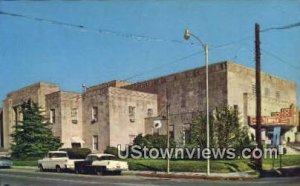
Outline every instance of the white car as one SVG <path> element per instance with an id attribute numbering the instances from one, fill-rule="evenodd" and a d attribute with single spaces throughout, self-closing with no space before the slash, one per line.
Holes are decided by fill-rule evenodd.
<path id="1" fill-rule="evenodd" d="M 5 156 L 0 156 L 0 167 L 3 168 L 11 168 L 13 164 L 10 158 Z"/>
<path id="2" fill-rule="evenodd" d="M 128 164 L 126 161 L 122 161 L 115 156 L 111 154 L 89 154 L 84 161 L 81 161 L 75 162 L 75 172 L 78 173 L 88 173 L 103 174 L 106 172 L 112 172 L 117 174 L 121 174 L 122 171 L 127 170 L 128 170 Z"/>
<path id="3" fill-rule="evenodd" d="M 39 167 L 40 171 L 49 170 L 56 170 L 56 172 L 60 172 L 63 170 L 73 170 L 74 172 L 75 164 L 73 164 L 77 161 L 82 161 L 81 159 L 77 160 L 69 159 L 68 155 L 66 151 L 49 151 L 46 157 L 40 160 L 38 160 L 38 169 Z"/>

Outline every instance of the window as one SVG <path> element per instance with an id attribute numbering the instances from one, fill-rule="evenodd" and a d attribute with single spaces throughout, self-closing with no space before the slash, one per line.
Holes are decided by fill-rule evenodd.
<path id="1" fill-rule="evenodd" d="M 133 106 L 129 106 L 129 118 L 130 122 L 134 122 L 135 120 L 135 107 Z"/>
<path id="2" fill-rule="evenodd" d="M 50 109 L 50 123 L 53 124 L 57 121 L 55 121 L 56 118 L 55 113 L 55 109 Z"/>
<path id="3" fill-rule="evenodd" d="M 256 92 L 256 84 L 254 83 L 252 83 L 252 94 L 254 94 L 255 96 Z"/>
<path id="4" fill-rule="evenodd" d="M 280 91 L 276 91 L 276 99 L 280 99 Z"/>
<path id="5" fill-rule="evenodd" d="M 268 97 L 270 93 L 269 89 L 267 88 L 265 88 L 265 97 Z"/>
<path id="6" fill-rule="evenodd" d="M 93 150 L 99 150 L 98 137 L 98 135 L 94 135 L 93 138 Z"/>
<path id="7" fill-rule="evenodd" d="M 183 145 L 185 145 L 191 143 L 191 136 L 192 138 L 191 133 L 191 125 L 189 124 L 184 124 L 183 129 L 183 137 L 182 135 L 183 139 Z"/>
<path id="8" fill-rule="evenodd" d="M 147 115 L 148 117 L 152 117 L 153 115 L 153 109 L 149 108 L 147 111 Z"/>
<path id="9" fill-rule="evenodd" d="M 92 123 L 94 123 L 98 121 L 98 107 L 93 107 L 92 110 Z"/>
<path id="10" fill-rule="evenodd" d="M 73 124 L 77 124 L 78 123 L 77 112 L 77 108 L 72 108 L 71 111 L 71 119 Z"/>

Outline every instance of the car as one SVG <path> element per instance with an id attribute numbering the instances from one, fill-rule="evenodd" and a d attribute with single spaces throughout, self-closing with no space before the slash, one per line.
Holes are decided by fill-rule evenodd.
<path id="1" fill-rule="evenodd" d="M 91 173 L 99 175 L 103 175 L 105 173 L 109 172 L 120 175 L 122 171 L 128 170 L 128 163 L 119 159 L 115 156 L 111 154 L 102 154 L 92 153 L 94 154 L 89 154 L 84 161 L 79 161 L 75 162 L 75 171 L 77 174 L 80 173 Z"/>
<path id="2" fill-rule="evenodd" d="M 4 156 L 0 156 L 0 167 L 3 168 L 11 168 L 13 164 L 10 157 Z"/>
<path id="3" fill-rule="evenodd" d="M 56 172 L 61 172 L 65 170 L 75 171 L 74 170 L 75 164 L 73 164 L 77 161 L 83 161 L 83 159 L 73 160 L 75 159 L 69 159 L 68 154 L 66 151 L 49 151 L 46 156 L 46 157 L 40 160 L 38 160 L 38 167 L 41 172 L 47 170 L 56 170 Z"/>

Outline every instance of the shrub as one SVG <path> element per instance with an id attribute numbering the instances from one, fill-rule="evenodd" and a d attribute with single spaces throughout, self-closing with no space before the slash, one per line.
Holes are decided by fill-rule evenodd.
<path id="1" fill-rule="evenodd" d="M 64 149 L 60 149 L 60 151 L 65 151 L 67 152 L 70 159 L 85 159 L 86 156 L 91 153 L 91 150 L 87 148 L 80 148 L 76 149 L 70 148 L 62 148 Z"/>
<path id="2" fill-rule="evenodd" d="M 112 147 L 108 146 L 107 147 L 104 152 L 105 153 L 115 155 L 117 158 L 118 156 L 118 149 L 116 147 Z"/>

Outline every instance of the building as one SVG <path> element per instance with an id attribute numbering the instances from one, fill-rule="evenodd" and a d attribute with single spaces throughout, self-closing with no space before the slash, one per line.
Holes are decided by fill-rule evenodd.
<path id="1" fill-rule="evenodd" d="M 171 134 L 177 142 L 184 144 L 187 137 L 186 135 L 190 133 L 190 126 L 194 117 L 200 112 L 206 112 L 206 94 L 205 67 L 202 67 L 149 80 L 125 86 L 124 88 L 157 94 L 158 98 L 158 113 L 162 113 L 161 116 L 166 115 L 166 101 L 170 104 L 170 122 L 169 130 Z M 209 100 L 210 110 L 223 105 L 227 105 L 232 106 L 239 111 L 242 124 L 249 128 L 251 137 L 254 141 L 255 135 L 254 125 L 250 125 L 249 118 L 255 116 L 255 102 L 256 98 L 255 93 L 255 70 L 232 62 L 225 61 L 220 63 L 209 65 Z M 272 113 L 280 112 L 283 109 L 291 109 L 293 114 L 283 124 L 276 121 L 273 123 L 263 123 L 262 139 L 267 140 L 271 138 L 271 132 L 275 126 L 282 126 L 282 140 L 293 142 L 297 131 L 298 119 L 297 114 L 297 92 L 296 84 L 290 81 L 279 78 L 262 72 L 261 74 L 262 94 L 262 116 L 271 117 Z M 152 124 L 155 117 L 146 119 L 146 132 L 151 133 L 153 127 Z M 163 128 L 161 132 L 163 135 L 167 128 Z"/>
<path id="2" fill-rule="evenodd" d="M 19 107 L 22 102 L 30 98 L 41 106 L 45 111 L 45 116 L 49 119 L 54 135 L 59 136 L 65 147 L 87 147 L 96 152 L 103 152 L 107 146 L 113 146 L 131 144 L 137 134 L 151 134 L 155 133 L 166 134 L 167 128 L 165 121 L 161 128 L 153 126 L 153 121 L 166 115 L 167 101 L 170 106 L 169 130 L 172 137 L 180 144 L 185 144 L 190 134 L 191 123 L 198 113 L 206 111 L 206 101 L 205 66 L 133 84 L 122 81 L 113 81 L 86 88 L 82 93 L 78 93 L 61 91 L 58 85 L 47 83 L 38 83 L 21 89 L 8 94 L 4 102 L 2 112 L 0 108 L 0 119 L 2 117 L 2 126 L 0 121 L 1 147 L 9 150 L 11 141 L 10 136 L 17 121 L 22 118 Z M 242 124 L 249 129 L 251 138 L 255 139 L 255 119 L 255 74 L 255 70 L 232 62 L 227 61 L 209 65 L 209 99 L 210 111 L 217 107 L 227 105 L 232 106 L 239 111 Z M 297 106 L 297 99 L 296 84 L 292 82 L 262 72 L 261 76 L 262 84 L 262 120 L 263 126 L 262 137 L 266 144 L 271 137 L 274 127 L 281 126 L 281 137 L 282 141 L 294 142 L 300 135 L 296 138 L 297 126 L 299 126 Z"/>

